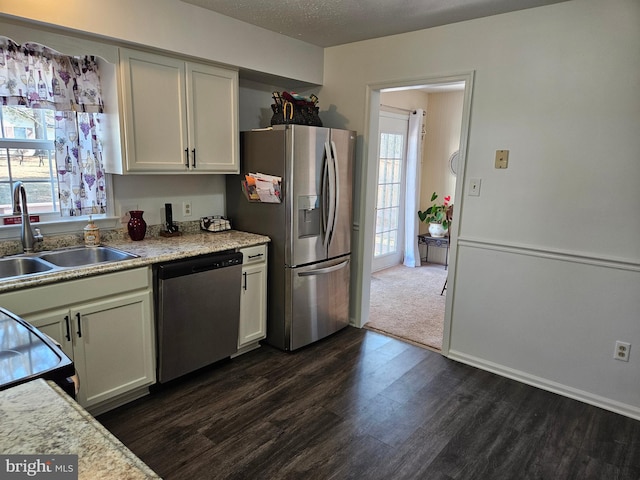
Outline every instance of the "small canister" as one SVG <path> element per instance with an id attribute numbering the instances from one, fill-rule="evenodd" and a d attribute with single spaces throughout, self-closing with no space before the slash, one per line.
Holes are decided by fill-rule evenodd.
<path id="1" fill-rule="evenodd" d="M 84 228 L 84 240 L 85 246 L 91 247 L 100 245 L 100 232 L 98 227 L 93 221 L 91 215 L 89 222 Z"/>

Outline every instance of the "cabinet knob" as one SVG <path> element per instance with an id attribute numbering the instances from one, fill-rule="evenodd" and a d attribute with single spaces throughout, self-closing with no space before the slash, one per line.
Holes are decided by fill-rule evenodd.
<path id="1" fill-rule="evenodd" d="M 195 170 L 196 166 L 196 152 L 195 148 L 193 149 L 192 150 L 192 155 L 193 159 L 192 162 L 192 166 Z"/>
<path id="2" fill-rule="evenodd" d="M 186 158 L 185 164 L 187 168 L 188 168 L 190 164 L 189 159 L 189 152 L 188 148 L 186 149 L 185 150 L 185 160 Z"/>

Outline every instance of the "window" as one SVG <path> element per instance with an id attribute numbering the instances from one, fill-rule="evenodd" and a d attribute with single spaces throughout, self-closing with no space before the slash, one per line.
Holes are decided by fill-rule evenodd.
<path id="1" fill-rule="evenodd" d="M 404 135 L 388 133 L 380 133 L 380 154 L 378 170 L 378 188 L 376 208 L 376 227 L 374 255 L 376 257 L 397 252 L 400 248 L 399 238 L 402 174 L 404 154 Z"/>
<path id="2" fill-rule="evenodd" d="M 0 214 L 9 215 L 13 214 L 12 195 L 12 187 L 15 181 L 22 181 L 26 189 L 30 213 L 59 212 L 58 189 L 55 160 L 54 131 L 54 112 L 50 110 L 19 107 L 3 106 L 0 113 Z"/>
<path id="3" fill-rule="evenodd" d="M 29 212 L 64 217 L 106 213 L 107 201 L 106 181 L 102 156 L 102 116 L 103 104 L 98 67 L 95 57 L 76 57 L 66 56 L 37 44 L 18 45 L 6 38 L 0 37 L 0 166 L 0 216 L 13 214 L 12 188 L 17 181 L 23 182 L 27 195 Z"/>

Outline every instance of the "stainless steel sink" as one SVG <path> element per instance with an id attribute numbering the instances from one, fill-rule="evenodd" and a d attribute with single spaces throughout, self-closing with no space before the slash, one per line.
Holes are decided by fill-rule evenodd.
<path id="1" fill-rule="evenodd" d="M 39 258 L 44 260 L 56 266 L 65 268 L 91 265 L 108 262 L 119 261 L 136 258 L 139 256 L 109 247 L 79 247 L 75 248 L 40 253 Z"/>
<path id="2" fill-rule="evenodd" d="M 42 273 L 50 271 L 54 269 L 53 265 L 49 265 L 38 258 L 30 257 L 13 257 L 0 259 L 0 279 L 23 276 L 38 273 Z"/>
<path id="3" fill-rule="evenodd" d="M 32 254 L 0 258 L 0 280 L 31 275 L 49 273 L 75 267 L 79 267 L 138 258 L 138 255 L 133 254 L 109 247 L 74 247 L 51 251 L 46 251 L 36 254 Z"/>

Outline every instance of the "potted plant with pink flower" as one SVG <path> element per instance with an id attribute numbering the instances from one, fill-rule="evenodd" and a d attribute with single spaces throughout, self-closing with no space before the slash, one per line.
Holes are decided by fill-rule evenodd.
<path id="1" fill-rule="evenodd" d="M 436 203 L 438 196 L 436 192 L 433 192 L 431 199 L 432 205 L 424 211 L 419 211 L 418 215 L 421 221 L 429 224 L 429 232 L 432 237 L 444 237 L 446 234 L 450 223 L 453 205 L 449 203 L 451 199 L 451 196 L 446 196 L 443 203 Z"/>

